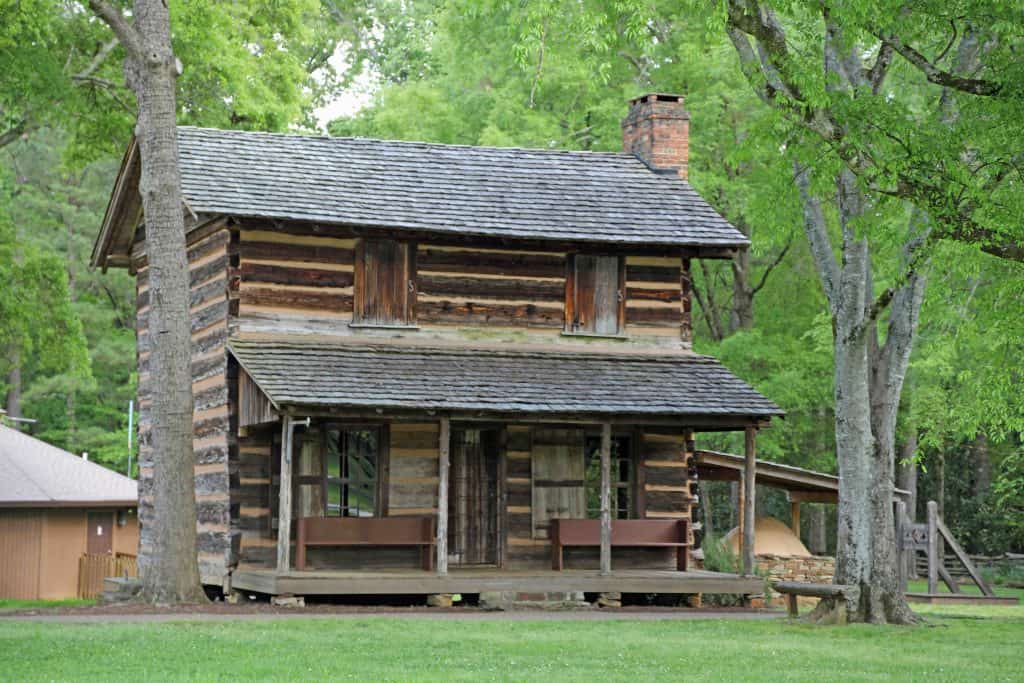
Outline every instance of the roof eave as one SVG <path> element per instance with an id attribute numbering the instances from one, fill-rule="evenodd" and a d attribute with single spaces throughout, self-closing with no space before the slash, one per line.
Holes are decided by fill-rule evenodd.
<path id="1" fill-rule="evenodd" d="M 95 268 L 100 267 L 105 273 L 109 265 L 118 265 L 127 264 L 130 260 L 130 254 L 110 255 L 110 249 L 115 237 L 121 235 L 126 229 L 134 231 L 134 226 L 124 219 L 132 201 L 137 207 L 141 201 L 138 197 L 137 183 L 131 182 L 131 177 L 138 162 L 138 146 L 135 137 L 133 136 L 123 157 L 105 213 L 101 228 L 91 254 L 90 267 Z M 133 190 L 135 194 L 134 199 L 130 194 Z M 128 211 L 134 216 L 136 211 Z M 124 260 L 117 258 L 122 256 Z"/>

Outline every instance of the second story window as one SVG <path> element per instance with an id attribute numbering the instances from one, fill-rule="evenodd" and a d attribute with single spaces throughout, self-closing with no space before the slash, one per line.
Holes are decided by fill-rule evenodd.
<path id="1" fill-rule="evenodd" d="M 354 309 L 353 322 L 360 325 L 403 326 L 415 324 L 416 279 L 415 266 L 415 245 L 388 239 L 367 239 L 359 240 L 356 247 L 354 270 Z"/>
<path id="2" fill-rule="evenodd" d="M 571 254 L 568 258 L 566 292 L 566 332 L 602 335 L 618 335 L 624 331 L 625 295 L 625 275 L 624 258 L 617 256 Z"/>

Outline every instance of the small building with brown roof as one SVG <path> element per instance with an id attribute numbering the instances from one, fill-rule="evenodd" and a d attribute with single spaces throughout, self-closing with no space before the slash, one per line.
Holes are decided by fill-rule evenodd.
<path id="1" fill-rule="evenodd" d="M 134 480 L 11 428 L 0 425 L 0 579 L 0 599 L 59 599 L 76 597 L 78 590 L 79 560 L 85 554 L 136 554 L 138 544 L 137 485 Z"/>

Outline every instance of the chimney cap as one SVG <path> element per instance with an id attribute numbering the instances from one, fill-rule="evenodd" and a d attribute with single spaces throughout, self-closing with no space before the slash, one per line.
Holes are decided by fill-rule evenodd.
<path id="1" fill-rule="evenodd" d="M 632 99 L 629 101 L 630 105 L 635 105 L 643 101 L 652 102 L 666 102 L 677 103 L 682 105 L 684 101 L 684 96 L 679 94 L 663 93 L 648 93 Z"/>

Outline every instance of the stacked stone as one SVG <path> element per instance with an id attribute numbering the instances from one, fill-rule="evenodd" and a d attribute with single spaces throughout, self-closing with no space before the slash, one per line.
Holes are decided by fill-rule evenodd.
<path id="1" fill-rule="evenodd" d="M 756 557 L 758 569 L 766 575 L 769 582 L 790 581 L 812 583 L 831 583 L 833 579 L 835 564 L 834 558 L 827 556 L 787 556 L 768 554 L 763 554 Z"/>

